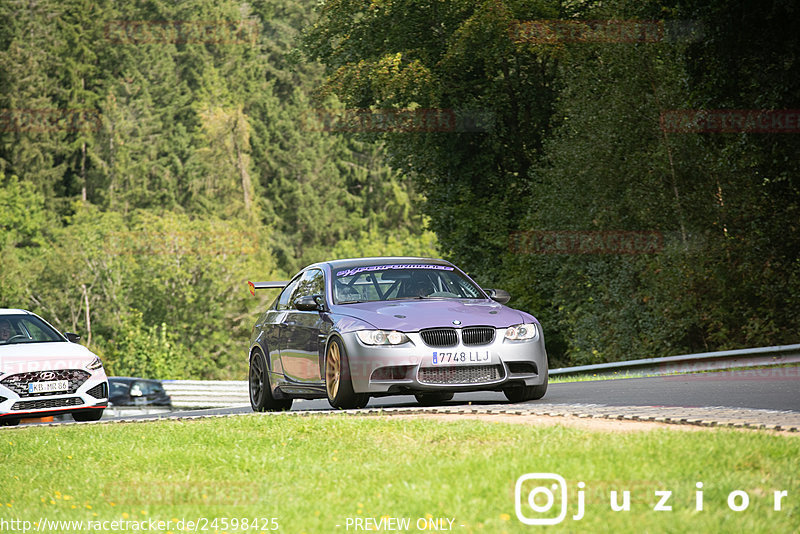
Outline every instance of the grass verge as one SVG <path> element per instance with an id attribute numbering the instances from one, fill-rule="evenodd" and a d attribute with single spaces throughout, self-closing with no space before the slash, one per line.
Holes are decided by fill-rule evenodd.
<path id="1" fill-rule="evenodd" d="M 256 414 L 232 418 L 123 424 L 19 428 L 0 432 L 0 458 L 4 467 L 0 480 L 0 528 L 10 532 L 13 521 L 84 521 L 82 528 L 51 527 L 43 531 L 90 532 L 88 522 L 118 521 L 116 532 L 135 532 L 133 521 L 164 521 L 164 532 L 178 532 L 199 519 L 198 532 L 270 532 L 276 524 L 262 521 L 275 517 L 280 532 L 301 533 L 355 532 L 356 519 L 374 519 L 377 525 L 397 527 L 398 523 L 379 523 L 382 517 L 407 519 L 409 527 L 400 531 L 419 532 L 421 526 L 449 527 L 454 532 L 533 532 L 544 527 L 523 525 L 515 514 L 515 481 L 525 473 L 555 473 L 567 480 L 567 518 L 551 531 L 682 532 L 796 532 L 800 526 L 800 437 L 719 429 L 685 432 L 666 430 L 617 434 L 557 426 L 548 428 L 469 420 L 450 422 L 339 416 L 262 416 Z M 610 511 L 610 492 L 617 490 L 621 504 L 624 491 L 630 491 L 630 511 Z M 727 501 L 733 491 L 746 492 L 750 503 L 744 511 L 733 511 Z M 538 482 L 530 479 L 521 485 L 523 509 L 529 517 L 537 517 L 526 501 Z M 584 482 L 585 515 L 580 521 L 571 519 L 578 510 L 579 482 Z M 671 491 L 667 511 L 654 510 L 660 498 L 655 491 Z M 774 509 L 774 491 L 786 491 L 779 512 Z M 560 506 L 557 501 L 551 510 L 538 516 L 556 517 Z M 703 491 L 703 510 L 696 510 L 697 491 Z M 235 529 L 231 518 L 248 519 L 248 528 L 240 521 Z M 543 507 L 546 494 L 540 493 L 534 504 Z M 742 493 L 736 495 L 734 505 L 741 504 Z"/>

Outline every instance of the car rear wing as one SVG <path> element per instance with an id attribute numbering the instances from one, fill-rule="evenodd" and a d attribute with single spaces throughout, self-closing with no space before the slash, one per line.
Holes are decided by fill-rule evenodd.
<path id="1" fill-rule="evenodd" d="M 248 281 L 249 289 L 252 295 L 255 295 L 255 291 L 261 289 L 281 289 L 285 287 L 289 284 L 289 281 L 278 281 L 256 282 Z"/>

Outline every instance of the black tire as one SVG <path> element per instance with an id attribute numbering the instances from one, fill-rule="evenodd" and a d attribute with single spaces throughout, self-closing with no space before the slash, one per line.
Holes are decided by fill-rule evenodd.
<path id="1" fill-rule="evenodd" d="M 103 415 L 104 409 L 100 408 L 101 409 L 87 409 L 74 412 L 71 414 L 73 419 L 78 422 L 82 422 L 99 421 Z"/>
<path id="2" fill-rule="evenodd" d="M 449 392 L 427 392 L 423 393 L 418 393 L 414 395 L 418 403 L 423 406 L 436 406 L 453 399 L 455 393 Z"/>
<path id="3" fill-rule="evenodd" d="M 254 350 L 251 356 L 249 367 L 248 382 L 249 396 L 252 409 L 256 412 L 275 411 L 285 411 L 291 409 L 293 399 L 276 399 L 272 394 L 269 378 L 269 373 L 266 358 L 260 350 Z"/>
<path id="4" fill-rule="evenodd" d="M 20 421 L 20 419 L 3 419 L 1 420 L 0 421 L 0 426 L 15 426 L 19 425 Z"/>
<path id="5" fill-rule="evenodd" d="M 352 383 L 349 362 L 344 346 L 339 338 L 332 338 L 326 348 L 325 369 L 325 383 L 328 400 L 331 406 L 338 409 L 357 409 L 365 407 L 369 400 L 369 394 L 363 393 L 355 393 Z"/>
<path id="6" fill-rule="evenodd" d="M 510 402 L 515 403 L 541 399 L 546 393 L 548 386 L 549 377 L 546 376 L 544 384 L 533 386 L 519 386 L 507 388 L 503 391 L 506 397 Z"/>

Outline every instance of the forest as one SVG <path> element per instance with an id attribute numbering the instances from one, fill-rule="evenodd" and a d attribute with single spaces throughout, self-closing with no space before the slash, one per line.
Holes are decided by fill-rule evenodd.
<path id="1" fill-rule="evenodd" d="M 551 367 L 798 342 L 800 327 L 800 75 L 800 40 L 795 25 L 800 9 L 792 0 L 726 2 L 721 0 L 343 0 L 159 1 L 7 0 L 0 7 L 0 306 L 33 310 L 62 330 L 77 331 L 113 374 L 159 378 L 244 379 L 248 336 L 256 315 L 275 295 L 250 296 L 245 280 L 283 279 L 316 260 L 373 255 L 417 255 L 453 260 L 483 286 L 508 289 L 514 307 L 533 313 L 543 324 Z"/>

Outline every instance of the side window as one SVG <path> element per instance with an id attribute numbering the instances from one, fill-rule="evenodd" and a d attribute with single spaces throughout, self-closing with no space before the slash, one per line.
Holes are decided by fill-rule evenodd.
<path id="1" fill-rule="evenodd" d="M 276 301 L 275 310 L 286 310 L 290 308 L 290 301 L 292 294 L 297 286 L 301 278 L 296 278 L 287 285 L 281 293 Z"/>
<path id="2" fill-rule="evenodd" d="M 143 390 L 143 383 L 141 382 L 134 382 L 131 387 L 130 392 L 130 396 L 133 397 L 140 397 L 145 395 L 144 391 Z"/>
<path id="3" fill-rule="evenodd" d="M 148 396 L 152 394 L 153 392 L 151 384 L 147 382 L 139 382 L 141 389 L 142 393 L 144 396 Z"/>
<path id="4" fill-rule="evenodd" d="M 294 308 L 294 304 L 297 299 L 306 296 L 318 294 L 324 295 L 324 276 L 322 271 L 317 269 L 312 269 L 305 272 L 300 278 L 295 291 L 291 298 L 291 307 Z"/>

